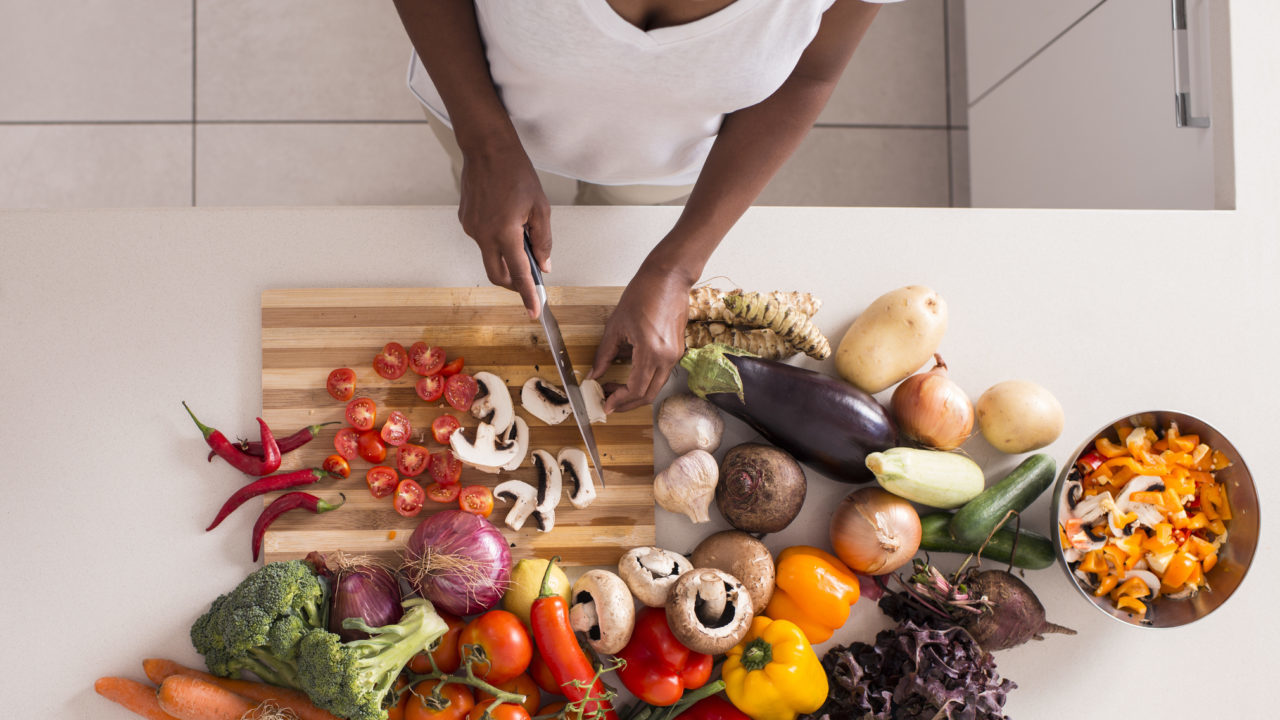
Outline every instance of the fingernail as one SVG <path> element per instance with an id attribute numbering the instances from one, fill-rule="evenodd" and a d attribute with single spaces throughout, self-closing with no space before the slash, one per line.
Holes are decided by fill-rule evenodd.
<path id="1" fill-rule="evenodd" d="M 551 259 L 547 258 L 543 263 L 542 272 L 551 272 L 552 268 Z"/>

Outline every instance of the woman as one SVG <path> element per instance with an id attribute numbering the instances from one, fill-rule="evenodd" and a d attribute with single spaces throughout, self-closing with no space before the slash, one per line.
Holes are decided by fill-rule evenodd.
<path id="1" fill-rule="evenodd" d="M 628 285 L 607 324 L 590 376 L 599 377 L 616 357 L 630 348 L 632 367 L 626 385 L 610 392 L 605 410 L 624 411 L 652 402 L 683 353 L 688 294 L 717 245 L 799 144 L 826 103 L 852 53 L 877 12 L 878 4 L 851 0 L 395 0 L 416 55 L 409 84 L 436 120 L 433 127 L 453 159 L 461 193 L 459 215 L 464 231 L 478 243 L 489 280 L 519 293 L 535 318 L 537 303 L 522 236 L 527 227 L 535 257 L 543 272 L 551 269 L 549 206 L 537 174 L 540 169 L 580 180 L 579 202 L 653 203 L 688 196 L 678 221 L 648 255 Z"/>

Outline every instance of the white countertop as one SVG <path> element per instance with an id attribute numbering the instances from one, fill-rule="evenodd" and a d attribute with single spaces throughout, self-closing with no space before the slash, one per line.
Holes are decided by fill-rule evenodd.
<path id="1" fill-rule="evenodd" d="M 246 433 L 260 406 L 259 292 L 270 287 L 466 286 L 485 282 L 477 253 L 458 228 L 453 208 L 352 208 L 348 209 L 219 209 L 0 213 L 0 376 L 6 389 L 0 432 L 6 459 L 0 542 L 12 558 L 0 607 L 11 628 L 0 648 L 0 692 L 7 717 L 133 718 L 93 693 L 92 681 L 103 674 L 141 677 L 140 659 L 160 656 L 200 665 L 186 635 L 192 619 L 252 569 L 247 546 L 253 512 L 238 512 L 212 534 L 202 527 L 237 482 L 227 468 L 202 462 L 206 447 L 178 403 L 185 399 L 225 430 Z M 1267 518 L 1254 567 L 1236 595 L 1218 612 L 1186 629 L 1159 631 L 1123 627 L 1087 606 L 1057 567 L 1027 574 L 1052 620 L 1080 631 L 997 654 L 1000 672 L 1019 683 L 1006 708 L 1014 718 L 1049 718 L 1082 711 L 1099 720 L 1180 709 L 1179 717 L 1267 717 L 1275 713 L 1270 685 L 1280 627 L 1270 612 L 1280 589 L 1274 552 L 1272 479 L 1280 474 L 1275 427 L 1280 343 L 1280 144 L 1275 133 L 1280 104 L 1272 76 L 1280 56 L 1272 37 L 1280 11 L 1270 3 L 1237 3 L 1233 10 L 1238 209 L 1229 213 L 757 208 L 747 213 L 714 256 L 707 271 L 750 289 L 804 289 L 826 301 L 817 323 L 835 342 L 865 304 L 888 290 L 910 283 L 929 284 L 947 299 L 952 321 L 941 348 L 957 381 L 974 397 L 997 380 L 1031 378 L 1056 392 L 1066 411 L 1066 432 L 1048 451 L 1061 463 L 1085 434 L 1125 412 L 1170 407 L 1203 417 L 1231 438 L 1255 474 Z M 555 208 L 556 285 L 622 284 L 678 212 L 670 208 Z M 830 503 L 852 488 L 812 474 L 804 515 L 768 542 L 775 550 L 797 542 L 823 544 Z M 700 529 L 659 509 L 659 542 L 682 551 L 722 524 Z M 867 640 L 886 623 L 871 602 L 862 601 L 836 641 Z M 1016 463 L 975 441 L 967 447 L 995 476 Z M 1028 520 L 1048 529 L 1048 497 L 1030 508 Z M 753 435 L 732 420 L 728 445 Z M 658 440 L 659 467 L 671 456 Z"/>

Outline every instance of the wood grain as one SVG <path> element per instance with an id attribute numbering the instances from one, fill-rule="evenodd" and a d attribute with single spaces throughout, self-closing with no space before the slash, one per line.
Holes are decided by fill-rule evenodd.
<path id="1" fill-rule="evenodd" d="M 512 391 L 518 414 L 531 425 L 531 447 L 555 453 L 562 447 L 583 445 L 572 421 L 547 427 L 519 407 L 519 390 L 527 378 L 537 375 L 555 381 L 557 376 L 539 324 L 530 320 L 515 294 L 499 288 L 270 289 L 261 296 L 263 418 L 281 436 L 307 425 L 343 420 L 345 404 L 330 397 L 324 387 L 330 370 L 348 366 L 357 372 L 357 395 L 374 399 L 382 413 L 397 409 L 409 416 L 417 441 L 434 452 L 444 449 L 430 440 L 429 423 L 441 413 L 452 413 L 469 429 L 477 421 L 441 402 L 427 404 L 412 389 L 418 377 L 411 371 L 398 380 L 384 380 L 373 371 L 372 360 L 386 342 L 395 341 L 407 347 L 417 341 L 445 347 L 450 358 L 463 356 L 468 372 L 489 371 L 499 376 Z M 560 555 L 566 565 L 613 565 L 629 547 L 654 543 L 652 408 L 616 413 L 593 428 L 604 467 L 606 485 L 589 508 L 578 510 L 565 501 L 557 508 L 555 529 L 544 534 L 529 525 L 517 533 L 501 524 L 507 508 L 500 502 L 490 519 L 505 532 L 514 557 Z M 306 489 L 332 501 L 347 497 L 344 507 L 318 516 L 296 511 L 280 518 L 266 534 L 263 547 L 265 562 L 301 557 L 314 550 L 370 553 L 393 561 L 417 525 L 426 515 L 452 506 L 428 502 L 419 516 L 406 519 L 394 511 L 390 498 L 374 499 L 363 478 L 373 464 L 357 459 L 347 480 L 324 480 Z M 623 288 L 547 288 L 573 362 L 581 375 L 589 369 L 604 325 Z M 319 465 L 333 450 L 333 437 L 345 423 L 326 427 L 313 442 L 285 456 L 281 471 Z M 493 486 L 508 479 L 532 480 L 534 470 L 527 464 L 517 471 L 494 476 L 466 467 L 461 483 Z M 603 381 L 623 381 L 629 366 L 620 365 L 610 368 Z M 393 451 L 383 464 L 395 467 Z"/>

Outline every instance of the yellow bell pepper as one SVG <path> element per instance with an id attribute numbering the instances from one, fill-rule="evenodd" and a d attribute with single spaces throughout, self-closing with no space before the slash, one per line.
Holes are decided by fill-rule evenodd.
<path id="1" fill-rule="evenodd" d="M 836 557 L 818 548 L 809 546 L 795 546 L 784 549 L 778 556 L 776 570 L 775 590 L 764 614 L 776 620 L 787 620 L 799 626 L 811 644 L 828 640 L 847 621 L 851 607 L 859 599 L 860 591 L 858 580 L 850 569 Z"/>
<path id="2" fill-rule="evenodd" d="M 733 705 L 754 720 L 794 720 L 799 714 L 816 712 L 823 704 L 828 694 L 828 680 L 818 657 L 800 628 L 788 620 L 773 620 L 764 616 L 756 616 L 742 642 L 729 650 L 722 671 L 726 694 Z"/>

